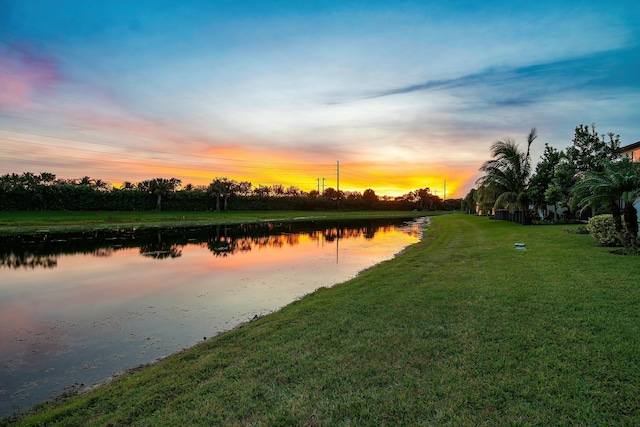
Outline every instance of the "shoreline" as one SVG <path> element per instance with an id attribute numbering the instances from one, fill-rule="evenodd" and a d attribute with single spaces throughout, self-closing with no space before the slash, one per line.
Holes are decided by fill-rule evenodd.
<path id="1" fill-rule="evenodd" d="M 462 425 L 522 423 L 552 425 L 562 421 L 587 425 L 634 425 L 640 423 L 640 373 L 636 368 L 640 331 L 637 308 L 640 304 L 640 266 L 635 258 L 612 255 L 607 248 L 597 247 L 592 236 L 566 232 L 572 226 L 529 227 L 467 215 L 436 216 L 421 242 L 411 245 L 400 255 L 331 288 L 320 289 L 255 322 L 207 340 L 190 349 L 81 395 L 44 405 L 14 421 L 16 425 L 122 425 L 140 423 L 151 425 L 285 425 L 394 424 Z M 527 252 L 514 249 L 514 242 L 526 242 Z"/>
<path id="2" fill-rule="evenodd" d="M 92 211 L 74 212 L 52 211 L 27 211 L 15 212 L 1 211 L 0 216 L 0 236 L 5 235 L 33 234 L 39 232 L 58 233 L 112 229 L 149 229 L 167 227 L 191 227 L 264 223 L 273 222 L 291 222 L 389 218 L 408 218 L 446 214 L 450 212 L 412 211 L 320 211 L 316 212 L 296 211 L 254 211 L 210 212 L 126 212 Z"/>
<path id="3" fill-rule="evenodd" d="M 50 397 L 26 406 L 7 416 L 23 415 L 31 411 L 34 407 L 54 401 L 58 401 L 75 395 L 88 393 L 103 385 L 109 384 L 114 380 L 123 376 L 131 374 L 140 370 L 145 367 L 159 363 L 168 358 L 179 355 L 204 342 L 245 327 L 246 325 L 278 311 L 290 304 L 300 301 L 306 298 L 311 294 L 319 289 L 325 289 L 340 284 L 341 282 L 320 287 L 296 297 L 284 306 L 269 311 L 264 314 L 257 315 L 253 318 L 249 318 L 230 327 L 216 332 L 210 336 L 206 336 L 204 340 L 199 340 L 192 344 L 156 358 L 152 360 L 128 367 L 124 367 L 110 374 L 102 380 L 85 384 L 80 382 L 63 387 Z M 368 266 L 354 273 L 355 274 L 352 278 L 364 273 L 380 263 L 398 256 L 407 246 L 394 253 L 391 253 L 387 259 Z M 410 222 L 423 230 L 424 225 L 428 222 L 428 217 L 422 217 L 420 218 L 415 218 Z M 413 218 L 407 218 L 408 221 Z"/>

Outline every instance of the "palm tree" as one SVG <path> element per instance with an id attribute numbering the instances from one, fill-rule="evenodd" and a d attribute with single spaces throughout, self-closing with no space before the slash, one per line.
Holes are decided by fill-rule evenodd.
<path id="1" fill-rule="evenodd" d="M 574 186 L 573 193 L 578 205 L 583 209 L 601 204 L 605 204 L 612 213 L 617 235 L 624 247 L 631 253 L 638 254 L 638 224 L 637 211 L 634 205 L 635 201 L 640 197 L 640 166 L 626 157 L 616 163 L 607 160 L 601 161 L 602 171 L 593 171 L 585 173 L 584 178 Z M 622 209 L 620 203 L 624 205 Z"/>
<path id="2" fill-rule="evenodd" d="M 530 146 L 537 136 L 536 129 L 532 128 L 527 139 L 528 144 L 526 153 L 522 152 L 516 142 L 509 138 L 495 142 L 491 147 L 492 159 L 485 162 L 479 169 L 486 174 L 477 180 L 476 184 L 493 192 L 497 195 L 493 209 L 506 208 L 512 211 L 519 210 L 523 212 L 523 224 L 531 224 L 529 209 L 529 200 L 527 196 L 527 190 L 531 174 L 530 151 Z"/>
<path id="3" fill-rule="evenodd" d="M 143 181 L 138 184 L 138 188 L 149 193 L 149 194 L 157 196 L 156 204 L 156 208 L 159 212 L 161 209 L 161 202 L 163 197 L 167 198 L 169 194 L 176 190 L 176 188 L 180 186 L 182 180 L 175 178 L 168 179 L 164 178 L 155 178 L 155 179 Z"/>
<path id="4" fill-rule="evenodd" d="M 476 213 L 477 201 L 476 203 L 477 198 L 477 194 L 478 190 L 473 187 L 467 194 L 462 201 L 462 208 L 469 214 Z"/>
<path id="5" fill-rule="evenodd" d="M 492 188 L 482 185 L 480 185 L 477 190 L 475 197 L 475 205 L 481 215 L 491 215 L 494 205 L 495 205 L 496 195 Z"/>
<path id="6" fill-rule="evenodd" d="M 207 194 L 212 197 L 216 197 L 216 211 L 220 211 L 220 198 L 222 197 L 224 200 L 224 210 L 227 210 L 228 201 L 229 197 L 233 196 L 238 191 L 239 185 L 235 180 L 230 180 L 225 177 L 219 177 L 212 181 L 207 189 Z"/>

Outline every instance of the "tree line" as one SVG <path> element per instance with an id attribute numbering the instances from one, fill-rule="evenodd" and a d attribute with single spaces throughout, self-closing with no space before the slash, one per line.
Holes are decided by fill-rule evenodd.
<path id="1" fill-rule="evenodd" d="M 105 181 L 86 176 L 78 179 L 62 179 L 49 172 L 36 173 L 27 172 L 20 174 L 6 174 L 0 177 L 0 211 L 56 210 L 83 211 L 101 210 L 108 211 L 137 211 L 160 210 L 186 211 L 267 210 L 331 210 L 335 209 L 358 210 L 453 210 L 461 208 L 462 199 L 451 199 L 444 201 L 428 188 L 417 189 L 399 197 L 378 196 L 372 188 L 362 192 L 344 191 L 328 188 L 321 193 L 315 190 L 307 192 L 295 186 L 285 187 L 281 185 L 255 186 L 246 181 L 238 181 L 224 177 L 215 178 L 208 186 L 182 185 L 182 180 L 175 178 L 155 178 L 135 183 L 127 181 L 117 188 Z"/>
<path id="2" fill-rule="evenodd" d="M 634 204 L 640 197 L 640 167 L 620 151 L 620 136 L 613 133 L 598 134 L 594 123 L 590 126 L 581 124 L 576 127 L 572 143 L 566 150 L 559 150 L 547 144 L 534 171 L 531 164 L 530 148 L 537 137 L 535 127 L 527 136 L 527 151 L 522 150 L 514 140 L 509 138 L 495 142 L 491 147 L 491 159 L 484 162 L 480 168 L 483 174 L 476 182 L 477 187 L 472 189 L 463 200 L 463 208 L 469 212 L 494 213 L 500 210 L 519 213 L 522 224 L 530 224 L 535 220 L 558 222 L 558 207 L 563 209 L 563 219 L 576 219 L 583 215 L 592 216 L 598 213 L 612 213 L 616 231 L 622 244 L 631 252 L 637 252 L 638 218 Z"/>

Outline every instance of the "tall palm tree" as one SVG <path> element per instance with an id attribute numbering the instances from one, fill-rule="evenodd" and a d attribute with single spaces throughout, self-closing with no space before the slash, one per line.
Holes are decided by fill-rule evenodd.
<path id="1" fill-rule="evenodd" d="M 531 175 L 530 146 L 536 138 L 536 129 L 532 128 L 527 139 L 527 151 L 523 153 L 515 141 L 509 138 L 495 142 L 491 147 L 492 159 L 485 162 L 479 170 L 486 174 L 477 180 L 475 183 L 497 194 L 493 209 L 506 208 L 512 211 L 519 210 L 523 212 L 523 224 L 530 224 L 529 201 L 527 195 L 527 189 Z"/>
<path id="2" fill-rule="evenodd" d="M 234 180 L 230 180 L 225 177 L 219 177 L 212 181 L 207 189 L 207 194 L 212 197 L 216 197 L 216 211 L 220 212 L 220 198 L 222 197 L 224 200 L 224 209 L 226 212 L 229 197 L 233 196 L 238 190 L 239 184 Z"/>
<path id="3" fill-rule="evenodd" d="M 584 209 L 600 204 L 605 204 L 612 213 L 617 235 L 624 247 L 631 253 L 638 253 L 638 224 L 637 211 L 634 205 L 635 201 L 640 197 L 640 166 L 624 156 L 619 162 L 601 161 L 602 171 L 595 171 L 587 172 L 582 179 L 574 186 L 573 193 L 578 205 Z M 621 209 L 620 202 L 623 206 Z"/>
<path id="4" fill-rule="evenodd" d="M 462 206 L 465 211 L 470 214 L 472 213 L 476 213 L 477 209 L 477 195 L 478 189 L 472 188 L 467 194 L 462 201 Z"/>
<path id="5" fill-rule="evenodd" d="M 156 208 L 159 212 L 161 209 L 161 202 L 163 197 L 165 198 L 179 187 L 181 183 L 181 179 L 173 178 L 168 179 L 164 178 L 154 178 L 154 179 L 141 182 L 138 184 L 138 188 L 149 193 L 149 194 L 157 196 L 156 204 Z"/>
<path id="6" fill-rule="evenodd" d="M 491 187 L 483 185 L 479 185 L 475 197 L 476 207 L 479 208 L 480 215 L 490 215 L 493 210 L 497 196 Z"/>

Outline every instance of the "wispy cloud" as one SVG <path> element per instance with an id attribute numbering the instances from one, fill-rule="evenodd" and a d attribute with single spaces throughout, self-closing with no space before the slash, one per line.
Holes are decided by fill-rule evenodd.
<path id="1" fill-rule="evenodd" d="M 537 125 L 542 143 L 569 144 L 574 126 L 594 122 L 604 131 L 613 130 L 631 143 L 637 139 L 640 99 L 640 51 L 638 34 L 640 11 L 632 0 L 613 3 L 592 2 L 576 6 L 551 1 L 505 4 L 498 2 L 421 2 L 321 2 L 310 6 L 294 1 L 280 4 L 209 2 L 177 6 L 141 0 L 134 3 L 25 2 L 0 0 L 8 5 L 0 15 L 0 133 L 2 154 L 12 171 L 49 170 L 65 177 L 90 175 L 113 181 L 147 179 L 158 174 L 179 174 L 184 183 L 205 184 L 218 174 L 259 183 L 277 183 L 315 188 L 318 177 L 332 176 L 338 158 L 342 167 L 341 186 L 356 188 L 364 186 L 395 193 L 447 180 L 451 192 L 458 176 L 463 187 L 471 185 L 492 141 L 503 136 L 517 137 Z"/>
<path id="2" fill-rule="evenodd" d="M 45 91 L 51 88 L 62 79 L 54 61 L 45 55 L 40 55 L 27 46 L 5 46 L 0 44 L 0 108 L 23 108 L 32 105 L 39 92 Z"/>
<path id="3" fill-rule="evenodd" d="M 573 90 L 587 90 L 612 89 L 628 86 L 640 88 L 640 45 L 626 48 L 599 52 L 574 58 L 516 67 L 491 67 L 478 72 L 447 79 L 439 79 L 358 95 L 342 100 L 329 102 L 329 104 L 340 104 L 363 100 L 380 98 L 413 93 L 443 90 L 453 91 L 471 88 L 481 88 L 484 97 L 487 93 L 486 101 L 497 106 L 528 106 L 546 96 Z"/>

